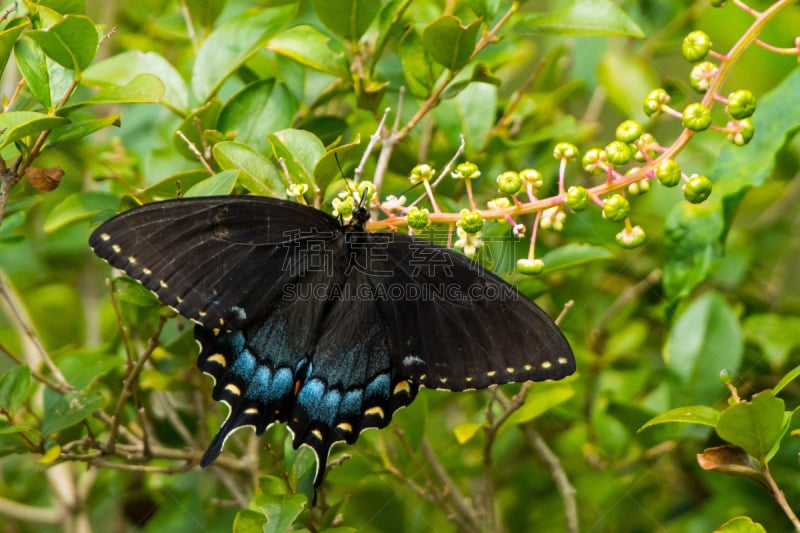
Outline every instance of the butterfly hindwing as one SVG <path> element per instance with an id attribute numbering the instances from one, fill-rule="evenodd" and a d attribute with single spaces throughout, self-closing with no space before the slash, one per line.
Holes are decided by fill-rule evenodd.
<path id="1" fill-rule="evenodd" d="M 400 365 L 416 364 L 419 383 L 428 387 L 455 390 L 482 388 L 492 384 L 533 380 L 561 379 L 575 371 L 574 356 L 564 336 L 544 311 L 518 292 L 514 287 L 457 252 L 403 234 L 393 234 L 383 258 L 373 260 L 376 269 L 392 275 L 374 275 L 369 278 L 383 294 L 396 295 L 389 298 L 380 298 L 379 306 L 384 320 L 392 325 L 390 330 L 394 343 L 402 347 Z"/>

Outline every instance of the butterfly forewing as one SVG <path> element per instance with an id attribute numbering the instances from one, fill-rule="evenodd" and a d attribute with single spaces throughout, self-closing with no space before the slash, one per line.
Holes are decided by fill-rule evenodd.
<path id="1" fill-rule="evenodd" d="M 316 253 L 306 244 L 332 241 L 341 235 L 341 226 L 331 217 L 320 211 L 283 200 L 249 196 L 235 196 L 174 200 L 150 204 L 128 211 L 105 222 L 90 236 L 90 244 L 97 255 L 141 282 L 164 302 L 198 323 L 210 328 L 237 329 L 265 313 L 280 295 L 282 286 L 302 274 L 306 255 Z"/>

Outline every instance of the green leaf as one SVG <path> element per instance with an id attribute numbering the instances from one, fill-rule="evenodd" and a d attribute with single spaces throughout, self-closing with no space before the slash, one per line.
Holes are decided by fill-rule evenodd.
<path id="1" fill-rule="evenodd" d="M 718 528 L 714 530 L 714 533 L 766 533 L 766 529 L 759 523 L 753 521 L 750 517 L 744 516 L 739 516 L 729 520 Z"/>
<path id="2" fill-rule="evenodd" d="M 254 82 L 246 86 L 226 103 L 220 112 L 217 129 L 224 133 L 235 133 L 237 141 L 248 145 L 263 153 L 269 153 L 271 148 L 267 140 L 267 135 L 291 126 L 295 115 L 298 109 L 298 103 L 284 84 L 276 84 L 274 79 L 267 79 Z"/>
<path id="3" fill-rule="evenodd" d="M 486 135 L 494 126 L 495 119 L 494 114 L 497 107 L 497 86 L 485 83 L 467 83 L 453 99 L 443 101 L 434 111 L 434 116 L 442 129 L 447 133 L 448 139 L 453 146 L 458 146 L 460 142 L 460 136 L 464 135 L 465 149 L 465 157 L 469 158 L 480 150 L 486 141 Z"/>
<path id="4" fill-rule="evenodd" d="M 743 322 L 744 335 L 747 340 L 760 347 L 767 361 L 773 369 L 779 369 L 783 367 L 793 349 L 800 346 L 800 339 L 797 334 L 800 329 L 800 317 L 765 313 L 764 314 L 750 315 Z"/>
<path id="5" fill-rule="evenodd" d="M 297 25 L 285 31 L 270 41 L 268 48 L 277 53 L 290 58 L 312 69 L 330 74 L 338 78 L 347 79 L 350 75 L 348 66 L 343 53 L 332 50 L 330 46 L 330 37 L 322 33 L 314 27 L 306 25 Z"/>
<path id="6" fill-rule="evenodd" d="M 43 436 L 47 436 L 72 426 L 84 420 L 96 410 L 102 408 L 105 402 L 103 396 L 98 392 L 94 392 L 87 394 L 78 392 L 63 396 L 59 396 L 52 405 L 44 414 L 44 419 L 42 429 Z"/>
<path id="7" fill-rule="evenodd" d="M 32 40 L 24 37 L 16 42 L 14 49 L 15 60 L 22 76 L 25 80 L 27 86 L 35 98 L 47 109 L 52 109 L 54 100 L 50 85 L 50 72 L 47 57 L 42 49 Z"/>
<path id="8" fill-rule="evenodd" d="M 354 142 L 340 145 L 333 149 L 326 152 L 323 157 L 319 160 L 314 169 L 314 178 L 321 190 L 325 191 L 332 181 L 341 175 L 341 166 L 347 159 L 349 154 L 355 149 L 360 146 L 360 139 L 356 139 Z"/>
<path id="9" fill-rule="evenodd" d="M 267 523 L 267 519 L 264 514 L 250 509 L 242 509 L 238 511 L 234 520 L 232 529 L 234 533 L 263 533 Z"/>
<path id="10" fill-rule="evenodd" d="M 307 502 L 307 498 L 301 494 L 279 496 L 263 495 L 257 498 L 255 504 L 264 514 L 267 518 L 267 523 L 263 527 L 263 533 L 284 533 L 292 529 L 290 527 L 306 506 Z"/>
<path id="11" fill-rule="evenodd" d="M 67 15 L 60 22 L 45 30 L 34 30 L 27 32 L 28 36 L 40 45 L 46 55 L 61 65 L 78 73 L 82 72 L 90 65 L 96 54 L 99 41 L 98 31 L 91 19 L 82 15 Z"/>
<path id="12" fill-rule="evenodd" d="M 109 85 L 118 86 L 127 84 L 140 74 L 150 74 L 156 76 L 162 83 L 165 88 L 159 101 L 180 114 L 185 114 L 188 110 L 189 104 L 188 89 L 183 79 L 177 70 L 162 56 L 154 52 L 128 51 L 111 57 L 90 66 L 84 74 L 82 80 L 83 84 L 104 86 Z"/>
<path id="13" fill-rule="evenodd" d="M 31 372 L 29 367 L 23 364 L 14 366 L 5 371 L 0 377 L 0 407 L 13 414 L 18 410 L 27 397 L 31 379 Z"/>
<path id="14" fill-rule="evenodd" d="M 357 42 L 365 33 L 377 15 L 381 5 L 378 1 L 367 2 L 360 0 L 311 0 L 312 7 L 319 20 L 331 31 L 353 43 Z"/>
<path id="15" fill-rule="evenodd" d="M 480 20 L 476 20 L 464 27 L 457 17 L 447 15 L 436 19 L 423 30 L 422 40 L 426 51 L 434 60 L 451 70 L 457 70 L 465 66 L 469 60 L 475 48 L 478 31 L 480 27 Z"/>
<path id="16" fill-rule="evenodd" d="M 239 183 L 243 185 L 253 193 L 264 196 L 284 197 L 286 187 L 277 169 L 271 161 L 248 145 L 237 142 L 228 141 L 215 144 L 213 151 L 214 158 L 223 170 L 229 170 L 233 169 L 239 171 Z"/>
<path id="17" fill-rule="evenodd" d="M 165 92 L 165 88 L 164 84 L 159 77 L 149 73 L 143 73 L 136 76 L 129 81 L 121 85 L 108 85 L 102 88 L 93 96 L 74 105 L 99 104 L 128 103 L 158 103 L 163 97 Z"/>
<path id="18" fill-rule="evenodd" d="M 674 403 L 713 404 L 724 394 L 724 387 L 719 380 L 719 372 L 724 369 L 734 374 L 738 369 L 744 352 L 743 339 L 736 315 L 721 295 L 716 292 L 709 292 L 694 300 L 675 321 L 670 331 L 665 350 L 666 364 L 679 379 L 670 385 Z"/>
<path id="19" fill-rule="evenodd" d="M 313 191 L 319 190 L 313 178 L 314 169 L 325 152 L 324 146 L 318 138 L 309 132 L 293 129 L 286 129 L 268 136 L 276 157 L 284 160 L 290 176 L 294 183 L 307 183 Z"/>
<path id="20" fill-rule="evenodd" d="M 202 45 L 195 60 L 191 83 L 193 92 L 199 102 L 204 103 L 218 91 L 224 81 L 232 74 L 250 57 L 263 47 L 267 41 L 292 19 L 297 9 L 296 5 L 285 6 L 248 11 L 239 16 L 227 21 L 212 32 Z"/>
<path id="21" fill-rule="evenodd" d="M 29 111 L 18 111 L 14 112 L 0 113 L 0 148 L 4 147 L 27 136 L 36 134 L 46 130 L 50 130 L 62 125 L 70 123 L 68 119 Z"/>
<path id="22" fill-rule="evenodd" d="M 444 68 L 435 62 L 426 51 L 421 34 L 411 25 L 402 38 L 398 52 L 403 68 L 403 76 L 412 95 L 423 98 L 429 95 L 435 82 Z"/>
<path id="23" fill-rule="evenodd" d="M 160 302 L 152 292 L 137 281 L 125 276 L 120 276 L 112 279 L 111 285 L 112 289 L 112 295 L 116 301 L 120 301 L 127 302 L 139 307 L 156 307 L 160 306 Z"/>
<path id="24" fill-rule="evenodd" d="M 640 55 L 624 51 L 612 50 L 605 54 L 597 69 L 598 80 L 604 89 L 609 99 L 620 112 L 627 117 L 641 121 L 647 120 L 641 103 L 652 88 L 659 86 L 660 79 L 653 62 Z"/>
<path id="25" fill-rule="evenodd" d="M 69 355 L 59 359 L 59 367 L 69 383 L 78 390 L 83 390 L 92 384 L 95 380 L 116 368 L 121 368 L 124 364 L 122 360 L 108 351 L 108 348 L 99 348 L 95 349 L 80 349 Z M 113 280 L 124 279 L 120 277 Z"/>
<path id="26" fill-rule="evenodd" d="M 524 403 L 519 409 L 509 416 L 505 424 L 501 427 L 501 432 L 534 419 L 542 415 L 552 408 L 569 400 L 575 393 L 575 386 L 569 380 L 558 382 L 543 382 L 534 384 L 529 391 Z"/>
<path id="27" fill-rule="evenodd" d="M 107 210 L 116 211 L 119 206 L 119 196 L 110 193 L 99 191 L 84 191 L 69 195 L 49 212 L 45 218 L 44 231 L 50 233 L 70 224 L 80 221 L 91 219 L 96 213 Z"/>
<path id="28" fill-rule="evenodd" d="M 714 158 L 714 165 L 709 175 L 714 181 L 714 189 L 709 200 L 725 199 L 726 223 L 730 224 L 733 211 L 742 195 L 748 188 L 762 184 L 772 175 L 777 159 L 777 155 L 800 127 L 800 106 L 790 105 L 800 93 L 800 67 L 795 67 L 791 73 L 776 87 L 758 100 L 756 112 L 753 117 L 756 129 L 752 141 L 746 145 L 741 147 L 728 144 L 723 147 L 718 157 Z"/>
<path id="29" fill-rule="evenodd" d="M 469 0 L 470 7 L 476 14 L 487 22 L 491 22 L 499 11 L 501 3 L 501 0 Z"/>
<path id="30" fill-rule="evenodd" d="M 8 22 L 7 28 L 0 32 L 0 72 L 3 72 L 7 66 L 8 60 L 17 41 L 25 28 L 30 24 L 30 20 L 26 17 L 19 17 Z"/>
<path id="31" fill-rule="evenodd" d="M 792 369 L 792 370 L 785 374 L 773 388 L 773 394 L 777 395 L 790 383 L 796 379 L 800 376 L 800 365 L 798 365 Z"/>
<path id="32" fill-rule="evenodd" d="M 481 428 L 484 425 L 477 423 L 471 423 L 463 422 L 456 425 L 453 430 L 454 435 L 460 444 L 464 444 L 473 438 Z"/>
<path id="33" fill-rule="evenodd" d="M 573 0 L 556 4 L 560 6 L 554 11 L 549 13 L 536 13 L 519 19 L 513 30 L 517 33 L 567 36 L 622 36 L 642 38 L 646 35 L 639 27 L 626 13 L 610 0 Z"/>
<path id="34" fill-rule="evenodd" d="M 734 405 L 721 413 L 716 427 L 717 434 L 726 441 L 742 448 L 751 456 L 762 462 L 781 436 L 784 423 L 785 404 L 783 400 L 774 396 L 771 391 L 766 391 L 753 396 L 751 402 L 742 402 Z"/>
<path id="35" fill-rule="evenodd" d="M 687 202 L 680 202 L 672 210 L 665 224 L 665 243 L 664 290 L 669 301 L 673 302 L 690 294 L 694 287 L 709 276 L 723 252 L 722 243 L 724 236 L 724 222 L 722 210 L 711 202 L 700 204 L 691 204 Z"/>
<path id="36" fill-rule="evenodd" d="M 181 132 L 198 150 L 202 150 L 202 147 L 212 143 L 207 143 L 209 131 L 214 131 L 217 127 L 219 117 L 222 107 L 222 103 L 218 98 L 213 98 L 201 107 L 193 110 L 181 123 L 176 130 L 176 134 L 173 137 L 173 143 L 181 154 L 188 159 L 197 162 L 197 157 L 187 144 L 186 140 L 177 135 L 177 132 Z"/>
<path id="37" fill-rule="evenodd" d="M 542 259 L 548 272 L 560 269 L 572 268 L 590 263 L 596 261 L 613 259 L 614 255 L 605 247 L 576 243 L 570 243 L 554 249 L 545 254 Z"/>
<path id="38" fill-rule="evenodd" d="M 720 412 L 711 407 L 702 405 L 695 405 L 693 406 L 679 407 L 660 414 L 650 420 L 639 428 L 638 432 L 655 425 L 666 423 L 690 423 L 716 427 Z"/>
<path id="39" fill-rule="evenodd" d="M 200 182 L 185 192 L 184 197 L 199 197 L 221 195 L 230 195 L 236 185 L 238 174 L 238 170 L 226 170 L 208 178 Z"/>
<path id="40" fill-rule="evenodd" d="M 210 176 L 209 172 L 203 168 L 192 169 L 176 173 L 160 180 L 144 190 L 146 197 L 175 198 L 177 195 L 179 185 L 181 190 L 187 190 Z"/>
<path id="41" fill-rule="evenodd" d="M 82 138 L 107 127 L 114 126 L 119 127 L 121 123 L 120 120 L 120 113 L 115 113 L 102 118 L 84 117 L 76 118 L 71 116 L 72 123 L 60 127 L 53 132 L 47 139 L 48 147 L 59 143 Z"/>

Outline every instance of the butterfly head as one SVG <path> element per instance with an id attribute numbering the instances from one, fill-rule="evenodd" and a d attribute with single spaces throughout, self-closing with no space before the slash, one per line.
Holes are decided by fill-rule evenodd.
<path id="1" fill-rule="evenodd" d="M 360 204 L 359 206 L 353 209 L 352 216 L 349 225 L 363 230 L 366 223 L 370 218 L 370 214 L 368 209 Z"/>

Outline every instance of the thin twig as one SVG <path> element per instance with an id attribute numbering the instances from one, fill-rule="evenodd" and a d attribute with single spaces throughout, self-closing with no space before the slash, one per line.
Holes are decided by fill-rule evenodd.
<path id="1" fill-rule="evenodd" d="M 429 463 L 434 474 L 438 480 L 447 490 L 447 498 L 462 518 L 464 518 L 467 524 L 476 531 L 480 530 L 479 526 L 480 522 L 475 513 L 474 509 L 457 487 L 441 464 L 425 438 L 423 438 L 420 444 L 421 451 Z"/>
<path id="2" fill-rule="evenodd" d="M 10 312 L 12 320 L 30 342 L 37 354 L 50 370 L 53 376 L 64 390 L 74 393 L 74 388 L 70 385 L 65 377 L 50 357 L 37 335 L 24 308 L 24 306 L 11 289 L 4 272 L 0 271 L 0 298 L 5 301 Z"/>
<path id="3" fill-rule="evenodd" d="M 189 149 L 194 154 L 204 167 L 213 177 L 216 173 L 205 158 L 202 153 L 193 142 L 189 140 L 183 132 L 177 129 L 176 133 L 186 144 Z"/>
<path id="4" fill-rule="evenodd" d="M 147 361 L 159 344 L 159 339 L 167 319 L 159 316 L 159 322 L 155 332 L 148 341 L 148 348 L 140 357 L 130 369 L 123 382 L 123 388 L 119 396 L 115 412 L 112 418 L 112 422 L 107 445 L 109 450 L 113 453 L 116 442 L 116 438 L 122 414 L 122 410 L 127 399 L 132 393 L 139 374 Z"/>
<path id="5" fill-rule="evenodd" d="M 546 442 L 539 433 L 529 426 L 524 426 L 521 429 L 529 444 L 533 448 L 548 467 L 552 478 L 562 499 L 566 521 L 566 531 L 569 533 L 578 533 L 579 529 L 579 520 L 575 495 L 576 491 L 570 482 L 562 466 L 558 457 L 549 447 Z"/>

